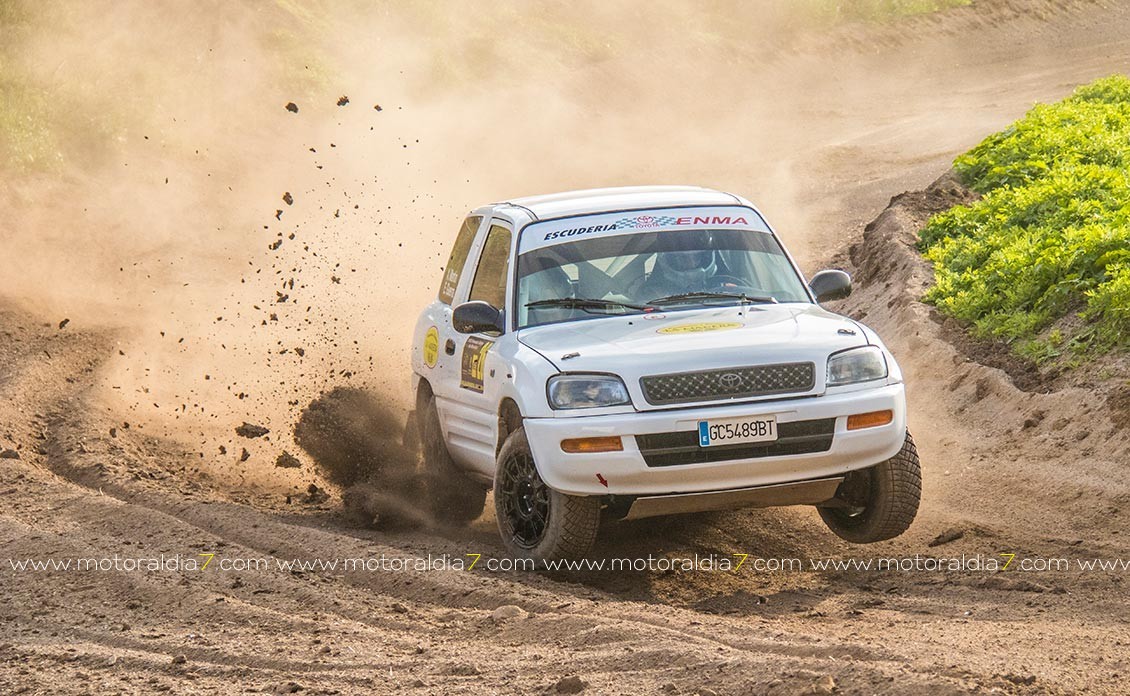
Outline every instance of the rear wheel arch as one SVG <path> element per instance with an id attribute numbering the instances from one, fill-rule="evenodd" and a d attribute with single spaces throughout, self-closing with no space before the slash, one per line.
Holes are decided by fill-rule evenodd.
<path id="1" fill-rule="evenodd" d="M 481 515 L 484 509 L 487 488 L 469 476 L 467 472 L 458 466 L 451 457 L 444 438 L 442 425 L 429 384 L 423 382 L 418 386 L 417 397 L 418 440 L 421 454 L 422 466 L 421 474 L 425 491 L 424 506 L 434 519 L 445 523 L 459 525 L 467 524 Z"/>
<path id="2" fill-rule="evenodd" d="M 425 378 L 421 377 L 416 392 L 415 407 L 418 412 L 422 412 L 422 410 L 428 406 L 430 400 L 434 399 L 434 393 L 429 381 Z"/>

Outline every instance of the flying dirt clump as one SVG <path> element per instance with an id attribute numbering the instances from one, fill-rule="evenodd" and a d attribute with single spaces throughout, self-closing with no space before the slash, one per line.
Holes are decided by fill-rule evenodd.
<path id="1" fill-rule="evenodd" d="M 404 429 L 396 410 L 365 390 L 339 386 L 313 400 L 303 412 L 295 429 L 295 441 L 313 460 L 326 479 L 344 488 L 343 499 L 346 509 L 364 523 L 382 526 L 420 525 L 428 522 L 419 511 L 419 502 L 424 492 L 418 467 L 419 457 L 416 449 L 402 444 Z"/>
<path id="2" fill-rule="evenodd" d="M 276 460 L 275 466 L 278 468 L 300 468 L 302 465 L 300 460 L 289 452 L 285 451 L 280 454 Z"/>
<path id="3" fill-rule="evenodd" d="M 243 424 L 235 429 L 236 434 L 246 438 L 257 438 L 265 435 L 271 432 L 265 427 L 245 422 Z"/>

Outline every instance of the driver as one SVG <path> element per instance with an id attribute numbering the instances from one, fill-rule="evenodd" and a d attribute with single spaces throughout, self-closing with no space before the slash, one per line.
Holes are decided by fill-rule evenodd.
<path id="1" fill-rule="evenodd" d="M 658 252 L 653 269 L 640 291 L 640 301 L 644 302 L 672 295 L 694 292 L 702 292 L 717 289 L 718 266 L 715 253 L 710 247 L 710 239 L 703 241 L 700 236 L 684 233 L 673 233 L 673 246 L 668 250 Z"/>

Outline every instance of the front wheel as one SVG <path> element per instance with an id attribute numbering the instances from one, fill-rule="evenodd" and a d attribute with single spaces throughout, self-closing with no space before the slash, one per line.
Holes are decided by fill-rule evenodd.
<path id="1" fill-rule="evenodd" d="M 873 467 L 848 473 L 837 490 L 835 504 L 819 508 L 819 514 L 827 526 L 841 538 L 854 543 L 872 543 L 897 537 L 909 528 L 915 517 L 919 506 L 921 490 L 921 472 L 918 454 L 912 436 L 907 431 L 903 447 L 895 456 Z"/>
<path id="2" fill-rule="evenodd" d="M 544 561 L 583 557 L 592 547 L 598 531 L 600 515 L 600 500 L 595 497 L 570 496 L 549 488 L 538 474 L 524 429 L 518 428 L 509 435 L 498 456 L 494 487 L 495 512 L 502 540 L 508 551 L 516 557 Z"/>

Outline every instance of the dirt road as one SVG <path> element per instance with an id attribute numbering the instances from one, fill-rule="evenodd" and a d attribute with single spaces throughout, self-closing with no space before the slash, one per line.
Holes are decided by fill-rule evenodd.
<path id="1" fill-rule="evenodd" d="M 978 572 L 820 570 L 583 572 L 556 576 L 455 569 L 304 570 L 279 566 L 276 560 L 374 558 L 469 562 L 468 554 L 501 555 L 490 517 L 465 530 L 373 531 L 348 521 L 337 502 L 305 487 L 326 485 L 308 470 L 275 470 L 273 454 L 292 445 L 289 429 L 310 395 L 361 373 L 372 386 L 403 385 L 403 349 L 386 348 L 372 364 L 349 340 L 369 325 L 349 317 L 363 291 L 319 311 L 340 310 L 344 330 L 325 317 L 300 338 L 274 333 L 250 339 L 216 315 L 302 327 L 303 307 L 271 306 L 212 274 L 205 294 L 157 292 L 165 315 L 138 300 L 148 325 L 59 316 L 68 298 L 21 277 L 0 309 L 0 446 L 20 455 L 0 460 L 0 583 L 0 691 L 18 693 L 450 692 L 570 692 L 576 675 L 596 693 L 965 693 L 1122 693 L 1130 665 L 1130 634 L 1122 571 Z M 431 291 L 416 262 L 394 273 L 386 261 L 422 259 L 458 220 L 460 206 L 504 195 L 605 184 L 680 180 L 734 189 L 758 201 L 811 272 L 837 256 L 858 272 L 863 288 L 843 307 L 887 336 L 907 375 L 913 429 L 924 461 L 924 505 L 916 526 L 900 539 L 863 549 L 840 543 L 809 509 L 731 513 L 610 528 L 596 557 L 848 558 L 924 556 L 983 560 L 1129 558 L 1127 435 L 1085 391 L 1021 392 L 1003 374 L 964 359 L 915 299 L 926 276 L 907 250 L 907 236 L 932 208 L 950 201 L 943 189 L 902 199 L 863 235 L 894 194 L 923 188 L 946 170 L 954 155 L 1021 115 L 1033 101 L 1058 99 L 1078 83 L 1130 67 L 1130 7 L 1114 3 L 1017 1 L 912 19 L 887 27 L 852 27 L 798 36 L 792 46 L 723 34 L 730 61 L 682 36 L 566 69 L 537 66 L 562 79 L 551 85 L 507 87 L 506 99 L 475 102 L 491 116 L 462 124 L 482 139 L 456 142 L 448 103 L 395 123 L 406 150 L 424 140 L 411 182 L 387 196 L 406 205 L 394 233 L 337 266 L 318 267 L 325 288 L 394 276 L 380 302 L 414 307 Z M 333 184 L 305 174 L 293 205 L 275 200 L 281 173 L 265 173 L 281 217 L 298 219 L 298 241 L 278 233 L 284 257 L 254 265 L 272 279 L 254 292 L 316 294 L 313 280 L 278 286 L 308 253 L 356 242 L 332 221 L 382 194 L 340 194 L 370 162 L 341 166 Z M 116 557 L 107 570 L 19 570 L 13 561 Z M 531 103 L 557 91 L 567 103 L 531 125 Z M 259 414 L 273 430 L 264 438 L 242 439 L 231 430 Z M 457 161 L 470 183 L 425 185 Z M 266 385 L 239 386 L 233 373 L 253 364 Z M 474 153 L 502 151 L 516 138 L 524 153 L 484 162 Z M 344 151 L 362 139 L 339 130 L 322 133 Z M 34 250 L 38 242 L 26 235 L 5 241 L 9 252 Z M 128 559 L 166 559 L 161 570 L 130 570 Z M 381 344 L 404 345 L 401 322 L 381 335 Z M 312 351 L 306 362 L 290 364 L 297 343 Z M 242 265 L 210 252 L 222 270 Z M 212 559 L 207 570 L 175 568 Z M 598 119 L 581 111 L 606 104 Z M 44 307 L 27 306 L 40 291 Z"/>

